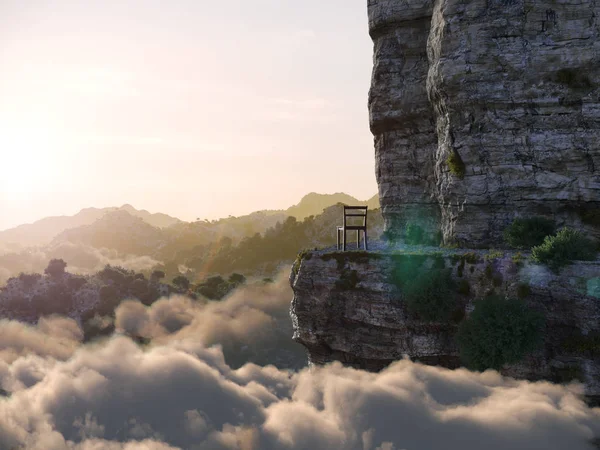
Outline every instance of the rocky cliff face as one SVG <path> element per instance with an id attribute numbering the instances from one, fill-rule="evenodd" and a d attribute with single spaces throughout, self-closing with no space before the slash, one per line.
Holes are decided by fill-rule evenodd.
<path id="1" fill-rule="evenodd" d="M 547 268 L 524 262 L 516 265 L 510 253 L 501 256 L 478 253 L 441 255 L 436 253 L 415 255 L 354 252 L 341 253 L 321 251 L 306 255 L 297 262 L 291 276 L 291 282 L 294 293 L 291 310 L 295 340 L 307 348 L 311 363 L 321 364 L 336 360 L 362 369 L 378 370 L 406 355 L 421 362 L 455 368 L 461 365 L 456 339 L 457 321 L 435 322 L 418 320 L 408 312 L 402 291 L 392 281 L 394 268 L 409 264 L 418 264 L 421 271 L 433 266 L 451 268 L 453 279 L 469 287 L 460 297 L 458 304 L 467 318 L 477 302 L 492 290 L 503 296 L 523 296 L 528 306 L 542 313 L 545 319 L 544 343 L 537 351 L 530 354 L 519 364 L 505 365 L 501 371 L 505 375 L 533 380 L 543 379 L 560 382 L 578 379 L 584 383 L 586 394 L 600 401 L 600 262 L 578 263 L 563 269 L 560 275 L 553 274 Z M 519 286 L 527 286 L 524 294 L 518 292 Z"/>
<path id="2" fill-rule="evenodd" d="M 554 217 L 558 222 L 586 230 L 590 234 L 600 238 L 598 214 L 593 212 L 600 208 L 600 88 L 600 3 L 594 0 L 562 1 L 544 0 L 368 0 L 370 34 L 374 42 L 374 67 L 369 101 L 371 128 L 375 138 L 376 172 L 382 209 L 388 231 L 401 234 L 407 222 L 417 223 L 434 236 L 440 232 L 445 242 L 467 242 L 471 245 L 499 244 L 502 229 L 517 216 L 545 215 Z"/>

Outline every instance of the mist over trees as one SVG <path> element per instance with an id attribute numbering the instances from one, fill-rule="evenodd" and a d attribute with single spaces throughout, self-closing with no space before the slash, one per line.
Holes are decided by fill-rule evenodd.
<path id="1" fill-rule="evenodd" d="M 164 229 L 154 228 L 137 217 L 127 218 L 128 213 L 123 210 L 111 213 L 94 223 L 70 230 L 58 236 L 50 246 L 0 254 L 0 284 L 20 273 L 42 273 L 51 259 L 63 259 L 68 265 L 66 270 L 72 273 L 91 274 L 98 272 L 107 265 L 122 267 L 139 272 L 150 278 L 153 270 L 162 271 L 169 281 L 181 275 L 193 282 L 199 282 L 211 275 L 228 275 L 235 272 L 273 277 L 284 264 L 292 261 L 300 249 L 335 245 L 335 227 L 341 223 L 341 204 L 328 207 L 318 216 L 310 216 L 302 221 L 278 214 L 256 213 L 247 216 L 210 222 L 178 223 Z M 381 231 L 383 223 L 379 210 L 369 211 L 369 229 L 375 239 Z"/>

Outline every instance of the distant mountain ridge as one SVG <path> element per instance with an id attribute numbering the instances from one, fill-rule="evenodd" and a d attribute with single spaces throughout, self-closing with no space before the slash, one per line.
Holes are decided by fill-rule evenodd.
<path id="1" fill-rule="evenodd" d="M 183 221 L 177 218 L 161 213 L 151 213 L 145 210 L 139 210 L 128 204 L 118 207 L 96 208 L 86 208 L 72 216 L 57 216 L 44 218 L 31 224 L 25 224 L 0 232 L 0 244 L 8 245 L 15 244 L 21 247 L 44 246 L 54 241 L 84 240 L 91 244 L 93 233 L 99 229 L 107 240 L 112 233 L 121 234 L 119 230 L 134 223 L 137 230 L 145 230 L 141 235 L 156 237 L 150 228 L 168 229 L 176 225 L 181 226 L 196 223 Z M 227 227 L 226 221 L 234 221 L 245 218 L 252 222 L 262 222 L 256 231 L 262 231 L 268 226 L 274 225 L 273 221 L 282 220 L 287 216 L 292 216 L 301 221 L 307 217 L 321 214 L 326 208 L 341 203 L 352 205 L 367 205 L 371 209 L 379 208 L 378 194 L 366 201 L 361 201 L 345 193 L 321 194 L 312 192 L 304 196 L 298 204 L 292 206 L 285 210 L 268 210 L 260 211 L 238 218 L 222 219 L 217 222 L 222 223 L 220 232 L 224 232 Z M 140 220 L 132 222 L 123 215 L 114 213 L 124 212 Z M 122 217 L 123 221 L 114 218 Z M 107 228 L 106 223 L 112 224 Z M 124 235 L 122 239 L 127 240 Z"/>
<path id="2" fill-rule="evenodd" d="M 65 230 L 55 237 L 52 242 L 56 244 L 62 242 L 67 242 L 83 244 L 96 248 L 114 248 L 125 254 L 144 255 L 152 253 L 163 241 L 162 229 L 148 223 L 141 217 L 134 215 L 124 207 L 113 211 L 109 211 L 93 223 Z"/>
<path id="3" fill-rule="evenodd" d="M 24 224 L 4 231 L 0 231 L 0 243 L 9 244 L 17 244 L 24 247 L 47 245 L 59 234 L 69 229 L 92 224 L 96 221 L 102 218 L 105 214 L 116 211 L 125 211 L 134 217 L 138 217 L 148 224 L 158 228 L 165 228 L 178 223 L 183 222 L 179 219 L 162 213 L 151 213 L 145 210 L 138 210 L 128 204 L 118 207 L 96 208 L 86 208 L 72 216 L 53 216 L 44 218 L 30 224 Z"/>
<path id="4" fill-rule="evenodd" d="M 331 206 L 341 203 L 348 205 L 363 206 L 367 206 L 371 209 L 377 209 L 380 207 L 378 194 L 365 201 L 358 200 L 354 197 L 344 193 L 322 194 L 311 192 L 303 197 L 298 204 L 292 206 L 285 210 L 269 210 L 263 211 L 267 214 L 281 213 L 292 216 L 301 221 L 310 216 L 314 216 L 318 215 Z"/>
<path id="5" fill-rule="evenodd" d="M 345 193 L 325 194 L 320 194 L 312 192 L 304 196 L 298 204 L 291 207 L 286 210 L 287 214 L 301 220 L 312 215 L 316 215 L 320 214 L 327 208 L 338 203 L 342 203 L 347 205 L 364 206 L 374 209 L 379 207 L 379 199 L 377 195 L 366 201 L 361 201 Z"/>

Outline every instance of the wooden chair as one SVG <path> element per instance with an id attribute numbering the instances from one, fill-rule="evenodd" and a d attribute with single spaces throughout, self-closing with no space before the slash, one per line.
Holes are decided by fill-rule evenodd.
<path id="1" fill-rule="evenodd" d="M 364 250 L 367 251 L 367 206 L 344 206 L 343 226 L 337 226 L 337 249 L 340 250 L 340 235 L 343 234 L 343 241 L 342 250 L 345 251 L 347 244 L 347 231 L 356 231 L 357 241 L 357 249 L 360 249 L 360 232 L 363 231 L 364 235 Z M 348 224 L 348 218 L 358 217 L 362 218 L 362 225 Z"/>

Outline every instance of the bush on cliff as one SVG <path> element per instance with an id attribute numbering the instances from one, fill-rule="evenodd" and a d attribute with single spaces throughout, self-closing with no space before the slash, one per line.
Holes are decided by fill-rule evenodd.
<path id="1" fill-rule="evenodd" d="M 497 296 L 490 296 L 477 302 L 474 309 L 469 318 L 460 324 L 457 337 L 461 358 L 467 367 L 473 370 L 501 369 L 504 364 L 516 363 L 539 346 L 542 340 L 542 329 L 544 322 L 543 315 L 529 308 L 522 300 L 514 299 L 507 299 Z"/>
<path id="2" fill-rule="evenodd" d="M 530 217 L 532 218 L 517 219 L 508 227 L 504 231 L 504 240 L 512 247 L 520 249 L 527 249 L 542 244 L 546 236 L 554 234 L 555 230 L 555 225 L 553 221 L 542 217 Z"/>
<path id="3" fill-rule="evenodd" d="M 457 308 L 456 295 L 456 290 L 449 270 L 433 270 L 420 272 L 413 278 L 405 282 L 403 288 L 404 297 L 409 313 L 416 316 L 421 320 L 434 321 L 449 321 Z"/>
<path id="4" fill-rule="evenodd" d="M 578 231 L 568 228 L 563 228 L 554 236 L 547 236 L 541 245 L 537 246 L 532 249 L 532 259 L 538 263 L 546 264 L 553 269 L 557 270 L 575 260 L 593 260 L 596 258 L 597 250 L 593 242 L 588 239 Z"/>
<path id="5" fill-rule="evenodd" d="M 450 172 L 458 178 L 462 180 L 465 177 L 466 167 L 462 159 L 456 150 L 452 150 L 447 159 L 446 162 Z"/>

